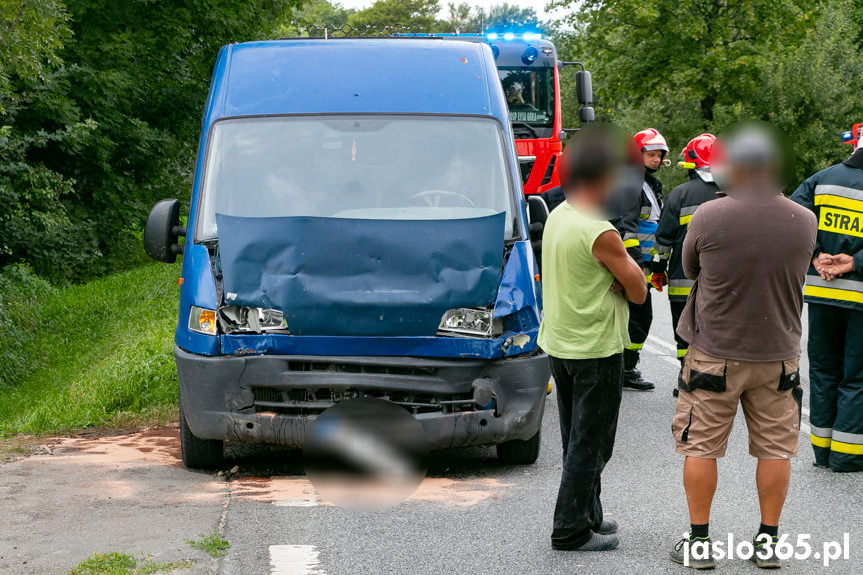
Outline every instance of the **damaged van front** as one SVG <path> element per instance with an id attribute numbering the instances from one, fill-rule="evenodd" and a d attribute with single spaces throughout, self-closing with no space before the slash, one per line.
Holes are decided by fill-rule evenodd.
<path id="1" fill-rule="evenodd" d="M 231 45 L 220 51 L 206 108 L 187 228 L 181 227 L 179 202 L 167 199 L 153 207 L 145 233 L 145 248 L 156 260 L 173 261 L 182 252 L 183 264 L 175 355 L 178 369 L 183 460 L 188 467 L 209 467 L 221 461 L 224 440 L 301 447 L 315 418 L 328 407 L 351 398 L 376 397 L 402 406 L 421 423 L 431 448 L 495 444 L 503 460 L 530 463 L 537 455 L 549 371 L 536 342 L 540 318 L 538 277 L 527 226 L 507 109 L 490 49 L 483 44 L 400 38 L 396 39 L 292 40 Z"/>

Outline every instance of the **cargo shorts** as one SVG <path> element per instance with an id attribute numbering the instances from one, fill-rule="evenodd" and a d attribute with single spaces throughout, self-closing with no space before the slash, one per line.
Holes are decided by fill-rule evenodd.
<path id="1" fill-rule="evenodd" d="M 738 402 L 742 405 L 749 434 L 749 453 L 759 459 L 787 459 L 797 456 L 798 449 L 803 391 L 800 386 L 799 357 L 790 360 L 769 362 L 749 362 L 716 358 L 690 347 L 679 375 L 677 408 L 672 425 L 677 452 L 687 456 L 709 459 L 723 458 L 737 411 Z"/>

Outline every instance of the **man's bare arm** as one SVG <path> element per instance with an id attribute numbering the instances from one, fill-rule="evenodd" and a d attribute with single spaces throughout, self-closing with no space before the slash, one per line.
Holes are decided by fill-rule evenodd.
<path id="1" fill-rule="evenodd" d="M 623 296 L 634 303 L 640 304 L 645 301 L 647 293 L 647 286 L 643 271 L 633 259 L 628 255 L 618 232 L 610 230 L 600 235 L 593 244 L 592 251 L 594 258 L 602 265 L 608 268 L 623 288 Z"/>

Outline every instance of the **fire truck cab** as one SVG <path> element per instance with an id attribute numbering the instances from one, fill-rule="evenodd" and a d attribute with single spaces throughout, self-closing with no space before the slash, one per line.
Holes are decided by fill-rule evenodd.
<path id="1" fill-rule="evenodd" d="M 566 132 L 562 124 L 560 88 L 560 70 L 567 65 L 581 65 L 576 63 L 559 61 L 553 43 L 545 39 L 537 32 L 487 32 L 483 37 L 491 46 L 508 105 L 511 123 L 514 133 L 524 194 L 540 194 L 560 184 L 559 164 Z M 576 79 L 581 120 L 590 122 L 593 118 L 593 110 L 589 106 L 592 100 L 590 75 L 582 68 Z"/>

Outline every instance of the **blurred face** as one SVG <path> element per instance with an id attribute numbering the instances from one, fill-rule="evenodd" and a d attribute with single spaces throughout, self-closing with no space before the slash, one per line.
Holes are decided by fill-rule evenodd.
<path id="1" fill-rule="evenodd" d="M 592 182 L 585 182 L 580 185 L 570 189 L 567 195 L 572 195 L 577 198 L 579 203 L 589 205 L 597 208 L 601 208 L 607 205 L 608 199 L 613 191 L 614 176 L 610 174 L 608 174 Z"/>
<path id="2" fill-rule="evenodd" d="M 652 150 L 650 151 L 643 151 L 642 154 L 644 165 L 647 168 L 654 170 L 659 169 L 662 162 L 663 156 L 663 152 L 660 150 Z"/>

